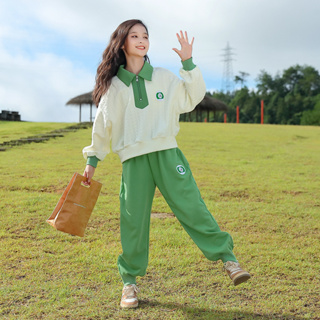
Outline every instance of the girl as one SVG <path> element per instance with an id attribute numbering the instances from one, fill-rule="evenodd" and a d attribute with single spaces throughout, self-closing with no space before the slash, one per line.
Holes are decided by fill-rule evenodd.
<path id="1" fill-rule="evenodd" d="M 196 244 L 208 259 L 214 261 L 221 259 L 224 263 L 224 267 L 236 286 L 251 277 L 246 271 L 242 270 L 233 253 L 233 241 L 229 234 L 221 231 L 202 199 L 186 159 L 178 148 L 175 137 L 179 130 L 179 114 L 192 111 L 203 98 L 206 92 L 205 84 L 199 69 L 192 61 L 192 50 L 194 39 L 189 43 L 187 33 L 180 32 L 177 36 L 182 50 L 173 49 L 179 56 L 182 62 L 180 73 L 183 81 L 167 70 L 150 66 L 147 54 L 149 47 L 149 37 L 147 27 L 139 20 L 128 20 L 119 25 L 112 35 L 108 46 L 104 52 L 102 61 L 97 70 L 96 84 L 93 93 L 93 99 L 98 108 L 92 132 L 92 144 L 82 150 L 87 162 L 84 174 L 89 185 L 99 161 L 104 159 L 110 151 L 110 140 L 112 145 L 112 150 L 119 155 L 123 168 L 120 192 L 120 222 L 122 253 L 118 259 L 118 269 L 124 284 L 120 307 L 133 308 L 138 306 L 136 277 L 145 275 L 148 261 L 150 214 L 156 185 L 157 186 L 177 218 Z"/>

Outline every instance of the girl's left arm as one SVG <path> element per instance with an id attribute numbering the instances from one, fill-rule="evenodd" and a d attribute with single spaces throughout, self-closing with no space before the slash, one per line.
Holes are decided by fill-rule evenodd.
<path id="1" fill-rule="evenodd" d="M 189 112 L 193 110 L 203 99 L 205 95 L 206 91 L 206 86 L 201 72 L 199 68 L 193 63 L 192 58 L 192 52 L 194 40 L 194 37 L 189 44 L 187 32 L 180 31 L 180 34 L 177 33 L 177 37 L 179 42 L 181 46 L 180 50 L 173 48 L 173 50 L 180 56 L 183 67 L 180 71 L 180 74 L 182 78 L 179 82 L 177 89 L 177 95 L 178 103 L 174 105 L 175 111 L 179 114 Z"/>
<path id="2" fill-rule="evenodd" d="M 192 56 L 192 51 L 193 47 L 194 37 L 192 38 L 191 43 L 189 43 L 188 36 L 186 31 L 183 33 L 181 30 L 179 35 L 179 33 L 175 34 L 177 35 L 177 38 L 181 46 L 181 50 L 176 49 L 178 48 L 173 48 L 174 51 L 178 54 L 181 59 L 181 61 L 185 61 L 191 58 Z"/>

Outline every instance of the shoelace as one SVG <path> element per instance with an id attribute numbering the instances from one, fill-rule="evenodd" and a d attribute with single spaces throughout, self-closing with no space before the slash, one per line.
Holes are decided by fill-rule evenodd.
<path id="1" fill-rule="evenodd" d="M 229 261 L 225 263 L 223 267 L 223 270 L 227 270 L 232 273 L 239 270 L 240 269 L 240 264 L 237 262 Z"/>
<path id="2" fill-rule="evenodd" d="M 123 294 L 121 295 L 125 295 L 128 299 L 129 298 L 134 296 L 134 293 L 138 293 L 139 291 L 138 287 L 134 284 L 133 284 L 129 286 L 125 286 L 123 290 Z"/>

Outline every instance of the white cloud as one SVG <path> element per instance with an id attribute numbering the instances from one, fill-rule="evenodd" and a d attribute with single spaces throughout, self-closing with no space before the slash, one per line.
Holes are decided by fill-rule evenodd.
<path id="1" fill-rule="evenodd" d="M 2 49 L 0 59 L 1 63 L 0 84 L 1 108 L 13 111 L 19 111 L 23 120 L 30 121 L 45 121 L 68 122 L 74 122 L 78 121 L 78 111 L 74 108 L 65 105 L 69 99 L 81 93 L 86 92 L 92 89 L 94 82 L 94 74 L 83 70 L 75 69 L 71 62 L 51 54 L 39 54 L 32 60 L 21 55 L 11 56 Z"/>
<path id="2" fill-rule="evenodd" d="M 188 30 L 189 35 L 195 37 L 194 54 L 195 61 L 202 69 L 208 88 L 220 89 L 223 67 L 222 54 L 228 40 L 235 53 L 233 64 L 234 75 L 243 70 L 250 74 L 248 86 L 252 86 L 254 80 L 263 68 L 272 75 L 295 64 L 309 64 L 320 70 L 318 31 L 320 27 L 318 16 L 320 5 L 319 0 L 227 0 L 223 1 L 219 0 L 164 0 L 160 3 L 147 0 L 88 0 L 14 0 L 0 2 L 0 98 L 2 106 L 22 108 L 23 113 L 33 114 L 30 120 L 41 119 L 54 120 L 64 118 L 77 120 L 78 114 L 76 109 L 68 109 L 64 104 L 69 98 L 92 89 L 97 65 L 111 34 L 118 24 L 127 19 L 136 18 L 142 19 L 149 28 L 151 45 L 149 55 L 153 65 L 168 68 L 177 73 L 180 67 L 179 58 L 171 49 L 178 45 L 175 34 L 179 29 Z"/>

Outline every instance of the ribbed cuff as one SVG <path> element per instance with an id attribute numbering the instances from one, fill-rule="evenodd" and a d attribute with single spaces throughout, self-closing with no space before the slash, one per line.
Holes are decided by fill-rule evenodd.
<path id="1" fill-rule="evenodd" d="M 132 284 L 136 284 L 136 277 L 128 275 L 121 275 L 124 286 Z"/>
<path id="2" fill-rule="evenodd" d="M 95 156 L 91 156 L 87 158 L 87 165 L 91 165 L 92 167 L 96 168 L 98 164 L 98 161 L 101 161 Z"/>
<path id="3" fill-rule="evenodd" d="M 184 61 L 180 61 L 182 62 L 183 69 L 186 71 L 190 71 L 193 70 L 196 66 L 193 62 L 192 57 Z"/>
<path id="4" fill-rule="evenodd" d="M 238 262 L 236 258 L 232 252 L 230 254 L 226 254 L 221 257 L 222 262 L 225 263 L 228 261 Z"/>

